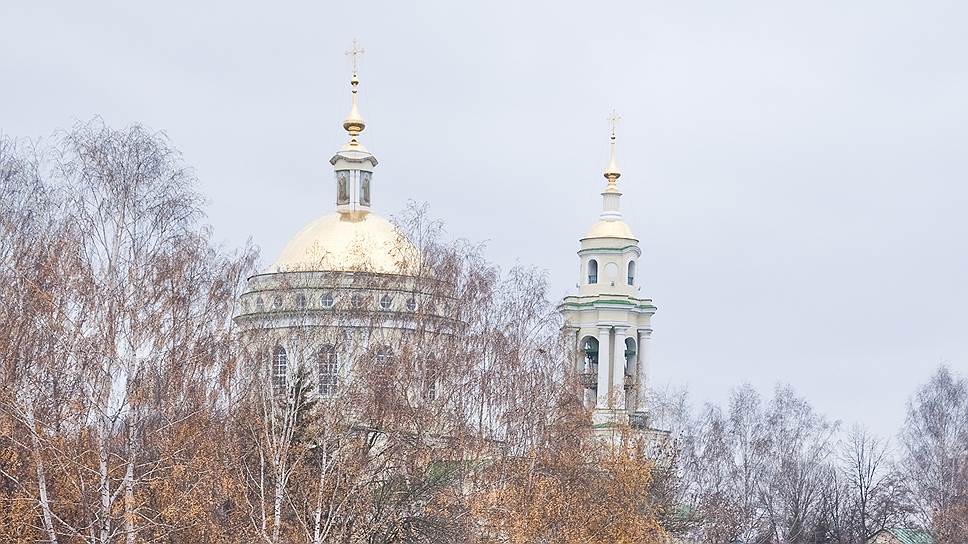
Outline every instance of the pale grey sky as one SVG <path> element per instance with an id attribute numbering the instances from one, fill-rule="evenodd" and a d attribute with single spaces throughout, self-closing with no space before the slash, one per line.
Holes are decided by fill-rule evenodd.
<path id="1" fill-rule="evenodd" d="M 518 263 L 546 268 L 556 297 L 575 284 L 577 240 L 597 216 L 607 152 L 607 114 L 614 106 L 621 114 L 619 153 L 624 210 L 643 247 L 645 290 L 658 305 L 652 366 L 657 384 L 688 385 L 696 401 L 720 401 L 741 381 L 765 390 L 786 381 L 832 418 L 861 422 L 890 435 L 902 421 L 906 398 L 943 360 L 960 373 L 968 372 L 968 187 L 968 31 L 968 2 L 878 1 L 754 2 L 313 2 L 309 3 L 177 2 L 155 3 L 6 2 L 0 10 L 0 131 L 15 137 L 42 137 L 98 114 L 114 126 L 135 122 L 166 131 L 200 176 L 217 236 L 235 245 L 251 236 L 271 260 L 290 236 L 332 206 L 330 156 L 345 138 L 340 123 L 348 108 L 348 62 L 342 53 L 357 36 L 367 52 L 361 64 L 361 111 L 369 124 L 362 141 L 382 161 L 374 179 L 374 205 L 389 216 L 411 199 L 428 202 L 454 237 L 488 241 L 488 256 L 505 267 Z"/>

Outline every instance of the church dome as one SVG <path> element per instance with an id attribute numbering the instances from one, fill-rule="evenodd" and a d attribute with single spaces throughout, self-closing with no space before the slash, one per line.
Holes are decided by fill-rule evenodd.
<path id="1" fill-rule="evenodd" d="M 633 240 L 637 240 L 627 223 L 621 220 L 600 220 L 591 226 L 591 227 L 582 239 L 599 238 L 617 238 Z"/>
<path id="2" fill-rule="evenodd" d="M 415 268 L 419 253 L 417 249 L 392 223 L 376 213 L 366 213 L 361 216 L 341 213 L 333 213 L 321 217 L 310 223 L 291 239 L 271 267 L 269 272 L 314 271 L 352 271 L 394 274 L 408 274 Z"/>

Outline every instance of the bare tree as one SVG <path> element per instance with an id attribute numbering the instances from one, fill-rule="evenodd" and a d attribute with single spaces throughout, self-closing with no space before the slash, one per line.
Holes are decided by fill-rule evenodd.
<path id="1" fill-rule="evenodd" d="M 62 135 L 50 152 L 33 152 L 29 178 L 15 180 L 4 188 L 7 194 L 24 196 L 4 210 L 4 273 L 14 281 L 4 285 L 4 301 L 20 301 L 10 322 L 24 324 L 7 329 L 3 345 L 6 383 L 21 385 L 15 397 L 3 399 L 5 411 L 19 422 L 26 435 L 9 434 L 17 445 L 30 452 L 35 466 L 37 499 L 47 541 L 62 537 L 89 542 L 136 541 L 184 530 L 183 520 L 167 504 L 187 497 L 173 497 L 165 487 L 176 484 L 198 459 L 192 429 L 213 416 L 211 388 L 219 372 L 217 367 L 230 359 L 228 324 L 240 271 L 251 255 L 223 256 L 209 240 L 210 231 L 200 226 L 199 198 L 192 190 L 193 178 L 163 137 L 137 126 L 117 132 L 94 120 Z M 23 482 L 25 477 L 10 475 L 11 480 Z"/>
<path id="2" fill-rule="evenodd" d="M 903 453 L 900 468 L 909 491 L 918 521 L 926 529 L 930 530 L 937 542 L 958 542 L 968 540 L 968 385 L 963 378 L 954 375 L 948 368 L 943 366 L 932 377 L 928 383 L 919 388 L 909 403 L 907 417 L 900 436 Z"/>

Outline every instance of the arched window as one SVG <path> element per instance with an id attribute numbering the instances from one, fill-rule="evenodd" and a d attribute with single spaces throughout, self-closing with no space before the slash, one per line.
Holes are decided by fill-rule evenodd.
<path id="1" fill-rule="evenodd" d="M 417 307 L 417 303 L 416 298 L 412 297 L 407 300 L 406 305 L 408 311 L 412 312 L 416 311 Z"/>
<path id="2" fill-rule="evenodd" d="M 629 261 L 628 266 L 627 281 L 628 285 L 634 285 L 635 273 L 636 265 L 635 261 Z"/>
<path id="3" fill-rule="evenodd" d="M 598 278 L 598 264 L 595 259 L 591 259 L 588 263 L 588 284 L 597 284 Z"/>
<path id="4" fill-rule="evenodd" d="M 351 298 L 351 304 L 353 308 L 358 309 L 362 308 L 364 303 L 364 297 L 360 294 L 354 294 Z"/>
<path id="5" fill-rule="evenodd" d="M 281 346 L 276 346 L 273 351 L 272 362 L 272 383 L 275 394 L 284 394 L 287 387 L 287 367 L 288 361 L 286 349 Z"/>
<path id="6" fill-rule="evenodd" d="M 424 400 L 431 401 L 436 400 L 437 390 L 437 381 L 436 362 L 432 359 L 427 361 L 427 365 L 424 372 L 422 388 L 422 396 Z"/>
<path id="7" fill-rule="evenodd" d="M 335 301 L 333 294 L 331 292 L 327 292 L 320 296 L 320 303 L 323 308 L 328 309 L 333 308 Z"/>
<path id="8" fill-rule="evenodd" d="M 273 297 L 273 309 L 277 309 L 275 310 L 281 309 L 282 305 L 282 297 L 278 295 L 277 295 Z"/>
<path id="9" fill-rule="evenodd" d="M 335 346 L 327 344 L 321 347 L 318 354 L 318 364 L 319 392 L 322 397 L 333 397 L 337 394 L 338 380 L 338 365 L 337 352 Z"/>
<path id="10" fill-rule="evenodd" d="M 296 307 L 301 310 L 306 308 L 306 299 L 305 295 L 301 294 L 297 294 L 295 298 L 295 303 Z"/>
<path id="11" fill-rule="evenodd" d="M 256 311 L 261 312 L 265 310 L 265 307 L 263 298 L 261 296 L 256 298 L 255 307 L 256 307 Z"/>
<path id="12" fill-rule="evenodd" d="M 380 297 L 379 304 L 381 310 L 387 311 L 391 309 L 393 298 L 389 295 L 386 294 Z"/>

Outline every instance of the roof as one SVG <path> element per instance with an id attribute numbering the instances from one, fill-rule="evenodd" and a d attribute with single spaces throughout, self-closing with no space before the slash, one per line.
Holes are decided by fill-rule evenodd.
<path id="1" fill-rule="evenodd" d="M 619 238 L 633 240 L 637 240 L 630 228 L 623 220 L 601 220 L 593 224 L 582 239 L 601 238 Z"/>
<path id="2" fill-rule="evenodd" d="M 291 239 L 267 272 L 318 271 L 354 271 L 399 274 L 405 274 L 416 265 L 420 253 L 413 245 L 397 228 L 384 218 L 374 213 L 357 216 L 349 214 L 332 213 L 313 221 Z"/>
<path id="3" fill-rule="evenodd" d="M 887 533 L 894 537 L 900 544 L 935 544 L 930 534 L 926 531 L 910 528 L 889 528 L 883 530 L 882 533 Z"/>

